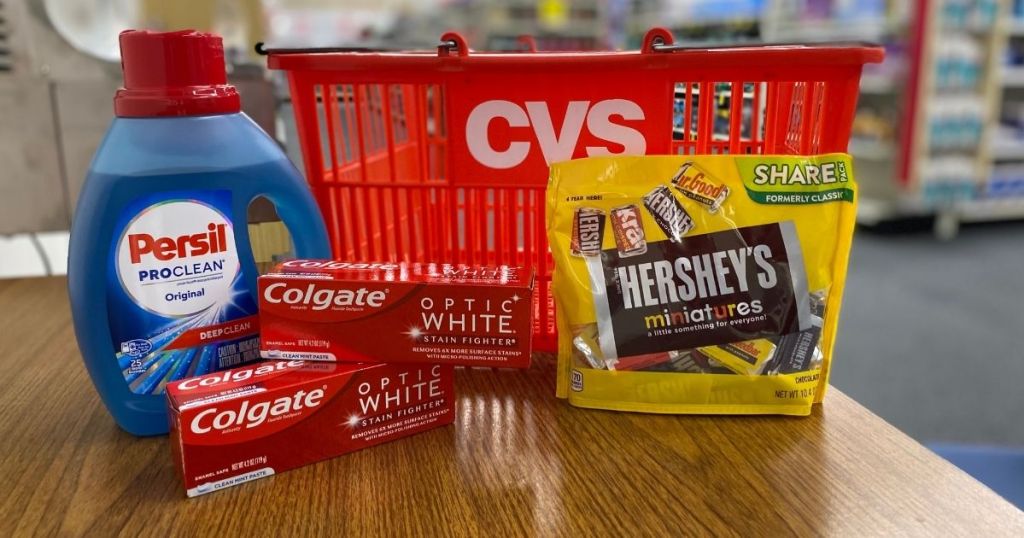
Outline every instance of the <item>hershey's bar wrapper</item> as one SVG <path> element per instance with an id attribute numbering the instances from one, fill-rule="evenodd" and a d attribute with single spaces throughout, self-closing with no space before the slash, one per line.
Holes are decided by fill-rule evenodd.
<path id="1" fill-rule="evenodd" d="M 601 209 L 581 207 L 575 210 L 570 241 L 570 252 L 577 256 L 599 256 L 602 248 L 604 225 L 604 213 Z"/>

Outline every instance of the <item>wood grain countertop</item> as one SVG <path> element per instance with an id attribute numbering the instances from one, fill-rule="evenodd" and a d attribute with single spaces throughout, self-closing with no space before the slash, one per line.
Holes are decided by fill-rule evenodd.
<path id="1" fill-rule="evenodd" d="M 1024 535 L 1024 513 L 836 390 L 808 418 L 664 416 L 575 409 L 554 398 L 554 359 L 538 354 L 531 369 L 523 371 L 462 370 L 457 379 L 457 419 L 454 425 L 190 500 L 173 472 L 167 437 L 136 438 L 118 429 L 101 404 L 85 372 L 73 335 L 63 278 L 0 281 L 0 535 L 216 535 L 277 536 L 297 534 L 422 535 L 684 535 Z"/>

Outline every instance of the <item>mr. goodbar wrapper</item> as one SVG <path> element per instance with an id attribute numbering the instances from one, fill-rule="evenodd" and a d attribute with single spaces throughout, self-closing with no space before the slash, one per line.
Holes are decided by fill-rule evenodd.
<path id="1" fill-rule="evenodd" d="M 806 415 L 825 392 L 854 224 L 856 187 L 848 154 L 809 156 L 667 156 L 587 158 L 552 165 L 547 194 L 547 228 L 556 267 L 553 281 L 559 334 L 558 395 L 581 407 L 668 413 L 788 414 Z M 587 237 L 589 255 L 581 256 L 579 214 L 610 215 L 630 224 L 632 240 L 626 240 L 626 230 L 618 220 Z"/>

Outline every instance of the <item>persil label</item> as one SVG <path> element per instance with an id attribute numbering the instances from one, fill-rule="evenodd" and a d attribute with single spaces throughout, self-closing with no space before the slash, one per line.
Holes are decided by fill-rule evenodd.
<path id="1" fill-rule="evenodd" d="M 167 382 L 230 367 L 258 358 L 256 305 L 245 282 L 231 218 L 231 194 L 227 191 L 176 191 L 142 197 L 129 204 L 117 223 L 109 256 L 108 287 L 108 316 L 115 345 L 115 357 L 131 390 L 138 394 L 160 393 Z"/>
<path id="2" fill-rule="evenodd" d="M 227 217 L 209 205 L 194 200 L 175 200 L 152 205 L 133 219 L 121 236 L 117 253 L 117 269 L 121 284 L 139 306 L 157 314 L 168 316 L 184 316 L 205 310 L 217 302 L 225 299 L 239 271 L 240 265 L 234 242 L 232 223 Z"/>

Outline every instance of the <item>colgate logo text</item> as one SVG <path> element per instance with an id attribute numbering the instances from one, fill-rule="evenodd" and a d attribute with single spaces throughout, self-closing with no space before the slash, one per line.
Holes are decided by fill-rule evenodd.
<path id="1" fill-rule="evenodd" d="M 322 269 L 327 270 L 350 269 L 385 270 L 391 270 L 398 269 L 399 265 L 391 263 L 362 263 L 340 262 L 328 260 L 290 260 L 282 263 L 282 267 L 308 269 Z"/>
<path id="2" fill-rule="evenodd" d="M 496 148 L 487 135 L 491 122 L 505 121 L 509 127 L 531 127 L 547 164 L 571 159 L 578 144 L 584 124 L 592 135 L 600 139 L 623 146 L 622 154 L 644 154 L 646 150 L 646 140 L 641 132 L 631 127 L 611 121 L 614 116 L 629 121 L 645 119 L 644 110 L 635 102 L 624 99 L 606 99 L 592 104 L 591 101 L 569 101 L 562 124 L 556 133 L 547 102 L 540 101 L 526 101 L 523 106 L 507 100 L 490 100 L 477 105 L 469 114 L 466 126 L 466 141 L 471 155 L 484 166 L 496 169 L 507 169 L 520 165 L 531 152 L 531 141 L 514 140 L 504 149 Z M 585 151 L 587 156 L 612 155 L 612 151 L 606 146 L 586 146 Z"/>
<path id="3" fill-rule="evenodd" d="M 157 237 L 144 233 L 128 235 L 126 239 L 130 250 L 130 260 L 132 264 L 141 263 L 143 255 L 150 254 L 158 261 L 168 261 L 173 259 L 204 255 L 226 251 L 227 247 L 226 224 L 218 224 L 211 222 L 206 227 L 207 231 L 194 234 L 187 234 L 176 237 Z"/>
<path id="4" fill-rule="evenodd" d="M 243 400 L 238 408 L 234 408 L 222 410 L 216 407 L 212 407 L 197 414 L 190 423 L 190 428 L 193 433 L 201 435 L 214 430 L 221 431 L 236 427 L 242 427 L 249 429 L 260 426 L 269 418 L 286 415 L 317 406 L 321 404 L 326 392 L 326 385 L 322 388 L 309 391 L 299 390 L 290 396 L 283 396 L 275 399 L 252 404 L 249 400 Z"/>
<path id="5" fill-rule="evenodd" d="M 226 383 L 239 382 L 281 371 L 302 366 L 305 362 L 297 359 L 286 362 L 280 362 L 266 363 L 256 367 L 234 370 L 186 379 L 178 384 L 177 388 L 184 391 L 200 388 L 207 388 Z"/>
<path id="6" fill-rule="evenodd" d="M 304 288 L 288 288 L 287 283 L 279 282 L 269 285 L 264 291 L 264 298 L 267 302 L 275 304 L 283 303 L 293 305 L 299 304 L 310 305 L 314 311 L 325 310 L 333 306 L 366 306 L 377 308 L 382 306 L 386 298 L 386 292 L 382 290 L 371 291 L 366 288 L 353 289 L 331 289 L 325 288 L 317 289 L 316 284 L 310 284 Z"/>

